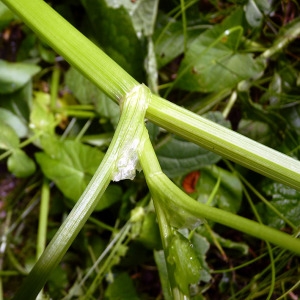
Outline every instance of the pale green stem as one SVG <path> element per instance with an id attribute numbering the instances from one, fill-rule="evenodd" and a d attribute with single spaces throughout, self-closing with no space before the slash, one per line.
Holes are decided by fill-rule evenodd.
<path id="1" fill-rule="evenodd" d="M 5 254 L 8 244 L 8 240 L 9 228 L 11 220 L 12 212 L 10 209 L 7 213 L 6 219 L 5 220 L 0 228 L 0 229 L 2 233 L 0 237 L 0 272 L 1 272 L 4 266 L 4 260 Z M 0 300 L 4 300 L 3 291 L 2 276 L 0 276 Z"/>
<path id="2" fill-rule="evenodd" d="M 151 191 L 155 193 L 155 197 L 163 201 L 168 208 L 170 215 L 169 223 L 172 224 L 175 214 L 181 215 L 191 222 L 195 221 L 193 218 L 201 220 L 201 219 L 206 218 L 210 220 L 240 231 L 269 242 L 296 253 L 300 255 L 300 240 L 293 237 L 283 232 L 274 229 L 223 210 L 203 204 L 192 199 L 179 188 L 164 174 L 159 169 L 159 164 L 150 141 L 149 139 L 145 139 L 144 148 L 140 155 L 141 164 L 145 174 L 147 183 Z"/>
<path id="3" fill-rule="evenodd" d="M 229 96 L 232 92 L 231 89 L 223 89 L 221 91 L 209 94 L 201 99 L 201 101 L 198 101 L 189 109 L 199 115 L 201 115 L 209 111 L 220 102 L 225 98 Z"/>
<path id="4" fill-rule="evenodd" d="M 265 59 L 269 58 L 276 53 L 278 53 L 292 41 L 300 35 L 300 29 L 299 18 L 291 27 L 286 30 L 285 30 L 284 34 L 279 37 L 274 43 L 272 47 L 271 47 L 261 54 L 261 57 Z"/>
<path id="5" fill-rule="evenodd" d="M 51 86 L 50 95 L 51 93 L 50 102 L 51 103 L 50 106 L 53 111 L 56 107 L 56 104 L 58 95 L 59 85 L 60 73 L 60 69 L 56 66 L 55 65 L 52 75 L 51 84 Z"/>
<path id="6" fill-rule="evenodd" d="M 224 118 L 227 118 L 237 99 L 237 92 L 235 91 L 233 91 L 227 104 L 222 114 Z"/>
<path id="7" fill-rule="evenodd" d="M 37 261 L 44 251 L 46 246 L 47 231 L 49 206 L 50 198 L 50 190 L 49 183 L 47 179 L 48 178 L 44 178 L 42 186 L 41 197 L 40 205 L 39 222 L 38 226 L 37 243 Z M 43 288 L 39 293 L 36 299 L 37 300 L 42 300 L 46 298 L 46 297 L 43 290 Z M 52 87 L 59 82 L 57 81 L 59 80 L 54 80 L 53 79 L 54 83 L 52 81 Z M 56 101 L 56 95 L 55 98 L 53 96 L 53 99 L 55 99 L 52 103 L 54 106 Z M 52 94 L 51 97 L 52 98 Z"/>
<path id="8" fill-rule="evenodd" d="M 291 288 L 282 295 L 275 300 L 280 300 L 284 298 L 284 299 L 288 299 L 287 296 L 288 298 L 289 294 L 293 292 L 296 288 L 300 286 L 300 280 L 298 280 Z"/>
<path id="9" fill-rule="evenodd" d="M 42 189 L 40 206 L 39 223 L 38 227 L 37 248 L 37 259 L 40 257 L 44 250 L 46 245 L 47 229 L 47 224 L 49 207 L 50 195 L 50 191 L 48 179 L 44 178 Z"/>
<path id="10" fill-rule="evenodd" d="M 184 53 L 186 52 L 187 48 L 187 26 L 186 13 L 185 0 L 180 0 L 181 9 L 182 19 L 183 32 L 184 42 Z"/>
<path id="11" fill-rule="evenodd" d="M 71 244 L 93 211 L 111 180 L 111 179 L 118 180 L 124 179 L 124 174 L 126 175 L 127 165 L 123 166 L 123 161 L 128 162 L 127 157 L 137 150 L 129 147 L 133 144 L 137 146 L 141 144 L 139 139 L 143 127 L 139 124 L 143 124 L 145 111 L 147 107 L 147 102 L 149 98 L 150 92 L 146 87 L 141 85 L 133 89 L 124 99 L 122 103 L 122 114 L 113 139 L 106 154 L 92 179 L 82 195 L 41 256 L 21 286 L 14 299 L 34 299 L 42 288 L 51 273 L 61 260 Z M 135 164 L 131 167 L 135 170 Z"/>
<path id="12" fill-rule="evenodd" d="M 80 299 L 84 300 L 87 299 L 92 299 L 92 295 L 97 288 L 98 288 L 99 284 L 107 272 L 112 266 L 114 262 L 114 258 L 118 255 L 117 253 L 122 244 L 128 235 L 129 232 L 132 224 L 129 222 L 124 225 L 124 226 L 115 238 L 113 239 L 114 243 L 110 243 L 110 247 L 105 249 L 105 250 L 101 255 L 95 264 L 97 266 L 107 253 L 111 250 L 110 254 L 101 266 L 101 268 L 93 280 L 93 281 L 89 287 L 89 288 L 85 293 Z M 83 284 L 83 280 L 82 280 L 80 284 Z M 84 280 L 88 277 L 86 276 L 85 276 Z"/>
<path id="13" fill-rule="evenodd" d="M 100 198 L 109 184 L 114 167 L 114 163 L 109 158 L 109 156 L 105 156 L 100 166 L 93 177 L 87 188 L 76 204 L 47 247 L 21 286 L 14 298 L 15 299 L 29 299 L 35 299 L 37 295 L 44 285 L 50 274 L 55 268 L 61 260 L 69 247 L 81 229 L 96 206 Z"/>
<path id="14" fill-rule="evenodd" d="M 148 109 L 146 115 L 151 121 L 158 125 L 163 127 L 169 131 L 177 134 L 209 150 L 268 177 L 281 182 L 299 190 L 300 188 L 300 162 L 279 152 L 254 141 L 235 132 L 197 115 L 176 105 L 154 95 Z"/>
<path id="15" fill-rule="evenodd" d="M 155 192 L 155 187 L 151 188 L 150 189 L 151 193 L 153 197 L 153 202 L 154 204 L 160 231 L 161 238 L 164 251 L 165 259 L 167 265 L 168 273 L 168 279 L 170 284 L 171 290 L 174 300 L 177 300 L 188 299 L 180 290 L 177 285 L 175 280 L 174 275 L 171 270 L 167 259 L 168 255 L 168 252 L 170 241 L 173 235 L 171 226 L 166 217 L 165 213 L 160 204 L 161 203 L 161 199 L 157 198 Z"/>
<path id="16" fill-rule="evenodd" d="M 90 119 L 92 118 L 88 119 L 80 131 L 77 135 L 75 139 L 75 141 L 79 142 L 86 132 L 91 125 L 92 123 L 92 119 Z"/>
<path id="17" fill-rule="evenodd" d="M 269 292 L 266 300 L 269 300 L 271 297 L 274 291 L 275 287 L 275 279 L 276 275 L 275 264 L 273 253 L 271 246 L 269 242 L 266 242 L 267 247 L 270 259 L 271 273 L 271 283 L 269 288 Z M 261 218 L 258 213 L 256 208 L 248 192 L 246 189 L 244 189 L 244 193 L 252 210 L 252 211 L 254 214 L 259 223 L 262 224 L 262 222 Z"/>

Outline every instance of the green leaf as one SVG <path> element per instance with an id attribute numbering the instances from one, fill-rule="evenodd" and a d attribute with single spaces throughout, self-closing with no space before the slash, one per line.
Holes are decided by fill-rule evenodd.
<path id="1" fill-rule="evenodd" d="M 145 67 L 144 65 L 147 75 L 147 83 L 149 88 L 153 93 L 158 94 L 158 72 L 155 52 L 153 43 L 152 38 L 148 37 L 148 51 L 147 56 L 145 59 Z"/>
<path id="2" fill-rule="evenodd" d="M 159 229 L 156 218 L 156 214 L 154 212 L 150 212 L 145 215 L 139 235 L 137 239 L 140 242 L 147 248 L 152 250 L 155 249 L 161 249 L 162 247 L 160 234 Z"/>
<path id="3" fill-rule="evenodd" d="M 156 33 L 155 34 L 155 51 L 157 56 L 157 60 L 158 68 L 162 67 L 178 56 L 183 53 L 184 49 L 184 38 L 182 30 L 182 23 L 171 19 L 167 19 L 166 21 L 170 23 L 166 29 L 164 28 Z M 165 20 L 163 20 L 159 19 L 166 27 Z"/>
<path id="4" fill-rule="evenodd" d="M 238 53 L 237 50 L 243 32 L 243 28 L 240 23 L 240 14 L 235 13 L 227 19 L 221 25 L 217 25 L 200 35 L 191 45 L 181 63 L 175 83 L 176 87 L 186 90 L 202 92 L 216 92 L 227 88 L 231 88 L 241 81 L 247 79 L 251 78 L 259 74 L 264 68 L 263 64 L 256 61 L 252 58 L 252 54 L 244 53 Z"/>
<path id="5" fill-rule="evenodd" d="M 106 5 L 111 8 L 116 9 L 123 7 L 127 12 L 130 17 L 136 33 L 138 37 L 141 37 L 142 35 L 149 36 L 153 34 L 153 29 L 155 24 L 156 16 L 157 12 L 158 0 L 142 0 L 136 1 L 120 0 L 116 0 L 112 1 L 106 0 Z"/>
<path id="6" fill-rule="evenodd" d="M 97 169 L 104 156 L 104 154 L 97 149 L 74 141 L 62 141 L 59 146 L 58 144 L 59 150 L 56 155 L 51 156 L 42 152 L 35 154 L 36 158 L 45 176 L 54 181 L 57 186 L 67 198 L 69 198 L 74 201 L 77 201 L 81 195 Z"/>
<path id="7" fill-rule="evenodd" d="M 62 264 L 58 266 L 57 266 L 51 274 L 51 275 L 48 280 L 49 293 L 51 293 L 51 296 L 59 298 L 63 293 L 63 292 L 68 286 L 68 278 L 67 273 L 64 269 L 63 265 Z"/>
<path id="8" fill-rule="evenodd" d="M 46 45 L 39 41 L 37 45 L 38 51 L 39 49 L 39 53 L 42 59 L 47 62 L 50 63 L 54 64 L 55 63 L 56 53 L 50 48 Z"/>
<path id="9" fill-rule="evenodd" d="M 113 282 L 109 285 L 105 292 L 105 299 L 112 300 L 124 299 L 125 300 L 136 300 L 140 299 L 137 294 L 133 284 L 132 280 L 127 273 L 122 273 L 115 277 Z"/>
<path id="10" fill-rule="evenodd" d="M 259 27 L 262 23 L 264 16 L 264 14 L 267 14 L 270 10 L 271 6 L 271 2 L 270 2 L 266 0 L 248 0 L 247 4 L 244 6 L 246 18 L 250 26 L 255 27 Z"/>
<path id="11" fill-rule="evenodd" d="M 210 245 L 206 238 L 200 235 L 201 234 L 194 233 L 191 239 L 192 244 L 198 259 L 202 268 L 200 271 L 200 281 L 208 283 L 211 279 L 211 277 L 209 267 L 206 261 L 206 254 L 209 249 Z"/>
<path id="12" fill-rule="evenodd" d="M 215 154 L 214 153 L 181 138 L 174 135 L 169 141 L 156 151 L 159 161 L 163 171 L 168 177 L 172 178 L 183 175 L 189 172 L 207 165 L 214 164 L 220 160 L 220 156 Z"/>
<path id="13" fill-rule="evenodd" d="M 157 22 L 158 24 L 158 28 L 155 33 L 154 36 L 155 49 L 158 67 L 159 68 L 163 67 L 184 52 L 184 43 L 183 26 L 181 21 L 178 21 L 167 16 L 160 14 L 159 13 Z M 186 38 L 188 48 L 191 44 L 198 36 L 203 30 L 196 29 L 192 28 L 190 31 L 187 27 L 187 34 Z"/>
<path id="14" fill-rule="evenodd" d="M 8 159 L 7 163 L 9 171 L 12 173 L 17 177 L 22 178 L 27 177 L 31 175 L 35 172 L 36 168 L 34 161 L 26 155 L 26 153 L 20 149 L 14 149 L 12 154 Z"/>
<path id="15" fill-rule="evenodd" d="M 17 116 L 15 114 L 8 110 L 3 108 L 0 108 L 0 120 L 8 125 L 12 128 L 13 128 L 15 132 L 19 138 L 24 138 L 28 133 L 28 129 L 24 121 Z"/>
<path id="16" fill-rule="evenodd" d="M 248 120 L 242 119 L 239 123 L 238 128 L 238 132 L 245 136 L 257 141 L 262 144 L 268 145 L 270 147 L 275 146 L 276 138 L 277 140 L 276 132 L 275 132 L 270 128 L 269 124 L 260 121 Z"/>
<path id="17" fill-rule="evenodd" d="M 30 110 L 32 106 L 32 91 L 33 89 L 31 80 L 16 91 L 12 93 L 6 94 L 0 94 L 0 107 L 9 111 L 19 118 L 19 121 L 14 125 L 18 125 L 21 121 L 26 127 L 28 132 L 28 126 Z M 24 134 L 24 130 L 21 130 L 19 135 Z M 14 120 L 14 124 L 15 122 L 17 120 Z M 27 137 L 27 131 L 26 134 Z"/>
<path id="18" fill-rule="evenodd" d="M 263 186 L 263 189 L 267 196 L 271 198 L 270 204 L 276 208 L 282 214 L 297 227 L 300 225 L 300 217 L 299 219 L 300 211 L 300 192 L 295 190 L 280 183 L 272 182 Z M 276 228 L 281 229 L 285 226 L 285 222 L 276 214 L 269 208 L 264 205 L 261 202 L 258 206 L 260 214 L 262 217 L 264 223 L 268 225 Z"/>
<path id="19" fill-rule="evenodd" d="M 202 268 L 201 264 L 193 247 L 193 244 L 180 233 L 175 233 L 170 243 L 168 251 L 167 261 L 171 265 L 175 280 L 177 284 L 181 290 L 185 295 L 189 295 L 189 285 L 196 283 L 200 280 L 200 272 Z"/>
<path id="20" fill-rule="evenodd" d="M 12 150 L 18 147 L 19 145 L 19 138 L 15 130 L 9 125 L 4 122 L 0 119 L 0 149 L 11 150 Z M 0 111 L 0 115 L 1 117 L 1 113 Z"/>
<path id="21" fill-rule="evenodd" d="M 157 12 L 158 0 L 145 0 L 133 1 L 122 0 L 118 1 L 114 1 L 114 6 L 118 2 L 124 6 L 128 12 L 131 17 L 132 22 L 135 30 L 138 36 L 141 36 L 141 34 L 148 36 L 152 35 L 155 23 L 156 17 Z M 107 0 L 108 4 L 111 2 Z"/>
<path id="22" fill-rule="evenodd" d="M 283 110 L 280 110 L 280 111 L 285 119 L 288 123 L 291 129 L 292 128 L 293 128 L 299 137 L 300 133 L 300 106 L 298 103 L 297 105 L 290 107 L 287 108 Z"/>
<path id="23" fill-rule="evenodd" d="M 32 76 L 36 74 L 40 71 L 40 67 L 32 64 L 26 63 L 13 63 L 0 60 L 0 94 L 6 94 L 11 93 L 16 91 L 26 84 L 30 80 Z"/>
<path id="24" fill-rule="evenodd" d="M 87 79 L 79 72 L 75 68 L 70 68 L 66 75 L 66 83 L 80 103 L 85 104 L 92 104 L 95 106 L 95 110 L 102 116 L 109 119 L 116 128 L 119 118 L 120 112 L 119 106 L 115 103 L 98 88 Z"/>
<path id="25" fill-rule="evenodd" d="M 182 139 L 182 138 L 176 136 L 172 136 L 170 140 L 163 144 L 156 152 L 159 161 L 163 171 L 168 177 L 172 178 L 183 175 L 187 173 L 205 166 L 213 164 L 220 160 L 220 156 L 195 144 Z M 230 127 L 230 123 L 224 119 L 220 112 L 212 112 L 204 116 L 213 121 L 223 125 L 226 127 Z"/>
<path id="26" fill-rule="evenodd" d="M 94 30 L 94 37 L 104 49 L 106 53 L 129 73 L 138 80 L 142 80 L 144 76 L 142 65 L 144 59 L 145 49 L 143 49 L 141 41 L 138 38 L 132 23 L 131 17 L 125 8 L 119 6 L 117 1 L 116 8 L 108 6 L 105 0 L 80 0 L 85 8 L 92 27 Z"/>
<path id="27" fill-rule="evenodd" d="M 211 166 L 205 167 L 200 170 L 200 178 L 196 185 L 196 193 L 192 196 L 200 202 L 205 203 L 209 200 L 212 192 L 220 176 L 220 185 L 217 191 L 212 200 L 211 205 L 221 208 L 221 209 L 235 213 L 239 210 L 242 199 L 242 185 L 239 179 L 236 175 L 225 170 L 215 165 Z"/>
<path id="28" fill-rule="evenodd" d="M 101 198 L 95 209 L 95 211 L 99 211 L 103 210 L 107 208 L 113 204 L 121 200 L 122 198 L 122 190 L 120 186 L 116 185 L 109 185 L 105 191 L 105 192 Z"/>

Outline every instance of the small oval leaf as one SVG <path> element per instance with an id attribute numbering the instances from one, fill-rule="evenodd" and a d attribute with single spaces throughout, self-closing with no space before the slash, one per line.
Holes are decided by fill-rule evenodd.
<path id="1" fill-rule="evenodd" d="M 27 177 L 31 175 L 35 172 L 36 168 L 34 161 L 29 157 L 27 156 L 25 152 L 19 149 L 15 149 L 12 154 L 8 159 L 7 163 L 9 171 L 15 175 L 17 177 L 22 178 Z"/>

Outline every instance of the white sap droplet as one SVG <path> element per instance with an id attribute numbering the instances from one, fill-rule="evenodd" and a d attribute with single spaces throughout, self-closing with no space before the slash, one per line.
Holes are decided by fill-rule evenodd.
<path id="1" fill-rule="evenodd" d="M 121 157 L 117 158 L 116 169 L 112 177 L 113 182 L 114 181 L 118 181 L 122 180 L 127 179 L 133 180 L 136 174 L 136 170 L 138 163 L 138 157 L 137 148 L 139 144 L 139 140 L 135 138 L 130 144 L 125 146 L 122 150 Z"/>

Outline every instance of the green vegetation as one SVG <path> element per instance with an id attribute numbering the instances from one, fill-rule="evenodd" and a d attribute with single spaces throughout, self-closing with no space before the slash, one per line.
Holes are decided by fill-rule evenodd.
<path id="1" fill-rule="evenodd" d="M 300 195 L 299 130 L 299 51 L 300 19 L 295 17 L 300 9 L 296 1 L 207 1 L 107 0 L 54 1 L 48 4 L 40 0 L 1 0 L 0 5 L 1 55 L 0 66 L 0 154 L 1 159 L 0 204 L 1 231 L 0 262 L 0 299 L 218 299 L 286 299 L 298 295 L 300 242 L 297 238 L 299 232 Z"/>

